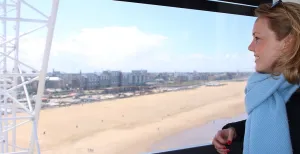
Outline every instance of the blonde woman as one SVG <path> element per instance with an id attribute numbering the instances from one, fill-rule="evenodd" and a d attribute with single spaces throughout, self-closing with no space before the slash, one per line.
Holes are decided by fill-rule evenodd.
<path id="1" fill-rule="evenodd" d="M 256 71 L 249 79 L 245 91 L 245 104 L 248 117 L 246 120 L 236 122 L 225 125 L 215 136 L 212 143 L 220 154 L 225 154 L 230 153 L 230 144 L 233 142 L 243 142 L 243 154 L 300 154 L 300 94 L 299 90 L 300 72 L 300 4 L 289 2 L 279 1 L 273 4 L 261 4 L 255 11 L 257 18 L 253 28 L 253 40 L 249 46 L 249 50 L 254 53 L 256 66 L 255 67 Z"/>

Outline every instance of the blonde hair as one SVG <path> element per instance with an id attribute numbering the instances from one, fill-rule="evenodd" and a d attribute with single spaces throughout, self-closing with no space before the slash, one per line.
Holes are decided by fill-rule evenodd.
<path id="1" fill-rule="evenodd" d="M 268 25 L 271 30 L 275 33 L 278 41 L 285 39 L 290 40 L 289 42 L 286 42 L 288 52 L 283 52 L 283 54 L 279 58 L 274 64 L 272 68 L 273 70 L 276 68 L 280 68 L 287 81 L 293 84 L 300 84 L 300 4 L 295 3 L 291 2 L 282 2 L 273 7 L 271 3 L 261 4 L 255 11 L 255 16 L 259 17 L 267 18 L 269 23 Z M 291 39 L 287 38 L 291 36 Z"/>

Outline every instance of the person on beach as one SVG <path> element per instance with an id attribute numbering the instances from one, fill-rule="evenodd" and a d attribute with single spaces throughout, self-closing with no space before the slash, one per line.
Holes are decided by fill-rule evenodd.
<path id="1" fill-rule="evenodd" d="M 248 49 L 254 53 L 256 66 L 255 71 L 249 78 L 245 90 L 245 105 L 248 116 L 246 120 L 226 124 L 221 130 L 217 132 L 213 140 L 212 144 L 220 154 L 225 154 L 230 153 L 230 145 L 238 142 L 243 145 L 243 154 L 300 154 L 300 92 L 299 88 L 300 76 L 300 4 L 289 2 L 282 2 L 281 0 L 273 4 L 268 3 L 262 4 L 255 10 L 256 20 L 253 29 L 253 40 L 249 46 Z"/>

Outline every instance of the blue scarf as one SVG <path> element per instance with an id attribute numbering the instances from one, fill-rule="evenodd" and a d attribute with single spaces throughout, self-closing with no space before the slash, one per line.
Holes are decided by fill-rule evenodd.
<path id="1" fill-rule="evenodd" d="M 244 141 L 244 145 L 243 154 L 291 154 L 293 153 L 291 144 L 289 128 L 286 110 L 286 103 L 294 92 L 299 88 L 299 85 L 293 85 L 288 83 L 283 75 L 277 76 L 272 76 L 269 74 L 263 74 L 255 72 L 249 79 L 245 91 L 245 101 L 246 109 L 248 116 L 246 123 Z"/>

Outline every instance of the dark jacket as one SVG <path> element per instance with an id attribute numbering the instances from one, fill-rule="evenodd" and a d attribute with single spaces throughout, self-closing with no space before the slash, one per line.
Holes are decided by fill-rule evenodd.
<path id="1" fill-rule="evenodd" d="M 290 134 L 292 144 L 293 152 L 295 154 L 300 154 L 300 91 L 298 90 L 293 94 L 289 100 L 286 105 L 288 119 Z M 245 130 L 245 124 L 246 120 L 243 120 L 241 121 L 230 123 L 224 126 L 222 129 L 226 129 L 227 128 L 232 127 L 236 130 L 237 136 L 235 140 L 232 142 L 243 142 Z"/>

